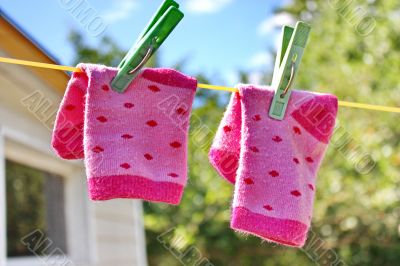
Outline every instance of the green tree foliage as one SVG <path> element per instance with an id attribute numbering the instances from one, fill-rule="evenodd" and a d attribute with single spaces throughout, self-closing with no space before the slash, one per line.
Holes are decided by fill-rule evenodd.
<path id="1" fill-rule="evenodd" d="M 144 203 L 147 244 L 150 265 L 181 265 L 180 259 L 187 265 L 196 265 L 189 260 L 194 256 L 192 247 L 197 248 L 203 258 L 207 258 L 215 265 L 311 265 L 315 262 L 325 266 L 336 257 L 349 265 L 400 265 L 400 209 L 399 205 L 400 191 L 399 185 L 400 179 L 400 123 L 396 122 L 400 116 L 394 114 L 345 108 L 339 108 L 338 125 L 318 177 L 318 186 L 311 234 L 307 246 L 303 249 L 288 248 L 266 243 L 255 237 L 239 235 L 229 228 L 230 210 L 233 187 L 218 176 L 209 163 L 206 155 L 225 108 L 221 103 L 227 101 L 229 94 L 199 90 L 192 115 L 189 148 L 189 181 L 181 204 L 176 207 L 162 204 Z M 400 90 L 399 86 L 400 52 L 400 3 L 395 0 L 377 1 L 341 0 L 292 0 L 290 5 L 277 12 L 287 12 L 297 19 L 305 20 L 313 25 L 312 34 L 298 75 L 296 87 L 314 91 L 334 93 L 342 100 L 394 106 L 400 106 Z M 84 45 L 79 38 L 72 39 L 77 52 L 77 61 L 83 60 L 98 63 L 117 65 L 123 54 L 114 51 L 111 55 Z M 206 77 L 197 74 L 200 82 L 209 82 Z M 239 72 L 243 81 L 248 80 L 245 72 Z M 185 64 L 178 64 L 183 69 Z"/>
<path id="2" fill-rule="evenodd" d="M 400 173 L 400 125 L 395 122 L 400 117 L 395 114 L 344 108 L 340 108 L 338 119 L 339 127 L 330 146 L 328 155 L 319 174 L 318 190 L 313 221 L 313 229 L 320 233 L 330 246 L 335 248 L 340 256 L 350 265 L 398 265 L 400 261 L 400 227 L 399 223 Z M 380 1 L 331 1 L 309 1 L 297 0 L 284 10 L 312 24 L 312 34 L 297 81 L 298 86 L 309 90 L 335 93 L 341 100 L 393 106 L 400 106 L 400 80 L 399 76 L 400 62 L 400 30 L 398 26 L 400 21 L 400 3 L 394 0 Z M 363 171 L 361 155 L 368 153 L 376 164 L 370 172 Z M 347 146 L 344 139 L 349 139 Z"/>
<path id="3" fill-rule="evenodd" d="M 87 63 L 96 63 L 105 65 L 110 66 L 117 67 L 127 52 L 118 46 L 113 40 L 106 36 L 101 38 L 99 45 L 95 47 L 92 47 L 86 44 L 84 37 L 78 32 L 74 31 L 71 31 L 68 37 L 69 41 L 72 43 L 74 48 L 78 53 L 74 61 L 75 64 L 82 62 Z M 147 65 L 149 67 L 157 65 L 157 58 L 158 57 L 154 56 L 148 61 Z"/>

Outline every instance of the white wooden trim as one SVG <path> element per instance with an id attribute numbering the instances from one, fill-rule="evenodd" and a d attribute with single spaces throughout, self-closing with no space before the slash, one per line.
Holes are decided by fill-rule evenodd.
<path id="1" fill-rule="evenodd" d="M 87 216 L 87 235 L 88 243 L 90 243 L 88 250 L 89 262 L 90 260 L 91 265 L 97 265 L 99 262 L 98 257 L 99 259 L 98 250 L 98 242 L 96 236 L 96 230 L 97 224 L 95 212 L 95 205 L 96 203 L 92 201 L 89 201 L 86 206 L 87 206 L 86 212 Z M 89 197 L 87 190 L 85 190 L 86 199 L 90 198 Z"/>
<path id="2" fill-rule="evenodd" d="M 4 141 L 4 137 L 2 127 L 0 124 L 0 266 L 5 266 L 7 258 L 7 247 L 6 236 L 7 232 L 6 225 L 6 194 L 5 196 L 6 191 L 5 186 L 6 186 L 5 171 L 5 162 Z"/>
<path id="3" fill-rule="evenodd" d="M 134 214 L 138 215 L 134 219 L 135 222 L 134 227 L 135 232 L 136 250 L 136 265 L 139 266 L 146 266 L 148 265 L 147 258 L 146 245 L 145 232 L 143 220 L 143 205 L 141 200 L 134 200 L 133 203 Z"/>
<path id="4" fill-rule="evenodd" d="M 86 178 L 84 169 L 79 169 L 65 177 L 65 199 L 66 221 L 66 226 L 68 254 L 73 260 L 75 264 L 79 265 L 88 263 L 94 260 L 92 255 L 91 244 L 97 240 L 92 237 L 90 223 L 91 218 L 88 212 L 89 204 L 86 192 Z"/>
<path id="5" fill-rule="evenodd" d="M 33 168 L 60 175 L 64 176 L 67 174 L 72 173 L 78 169 L 83 169 L 83 162 L 81 161 L 72 164 L 63 161 L 59 159 L 35 149 L 25 144 L 21 143 L 17 141 L 13 138 L 5 134 L 5 155 L 7 159 L 29 166 Z"/>
<path id="6" fill-rule="evenodd" d="M 69 262 L 69 258 L 68 257 L 63 259 L 52 258 L 46 257 L 40 257 L 30 256 L 28 257 L 20 257 L 8 258 L 7 261 L 7 266 L 33 266 L 56 265 L 75 266 L 79 265 L 73 262 Z"/>
<path id="7" fill-rule="evenodd" d="M 5 149 L 6 157 L 16 161 L 25 161 L 24 164 L 47 171 L 54 173 L 65 174 L 66 171 L 70 171 L 77 167 L 83 167 L 83 161 L 76 161 L 60 160 L 52 150 L 50 143 L 40 143 L 39 139 L 28 132 L 22 132 L 16 129 L 3 125 L 3 136 L 5 139 Z M 42 166 L 46 166 L 44 170 Z M 41 156 L 34 156 L 38 154 Z M 34 163 L 33 166 L 30 162 Z"/>
<path id="8" fill-rule="evenodd" d="M 7 266 L 43 266 L 43 262 L 40 258 L 32 256 L 28 256 L 30 257 L 24 257 L 8 258 L 7 261 Z"/>

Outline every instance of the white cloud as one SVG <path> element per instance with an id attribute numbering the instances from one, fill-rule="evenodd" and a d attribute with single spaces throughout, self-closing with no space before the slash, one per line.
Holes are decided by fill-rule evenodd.
<path id="1" fill-rule="evenodd" d="M 189 12 L 196 13 L 215 13 L 221 10 L 228 5 L 234 1 L 235 0 L 188 0 L 186 3 L 186 7 Z"/>
<path id="2" fill-rule="evenodd" d="M 282 2 L 282 6 L 286 6 L 293 5 L 294 1 L 295 0 L 282 0 L 281 4 Z"/>
<path id="3" fill-rule="evenodd" d="M 112 3 L 112 7 L 108 10 L 102 14 L 103 19 L 108 23 L 113 23 L 126 19 L 131 15 L 133 10 L 137 8 L 138 5 L 136 0 L 113 0 Z"/>
<path id="4" fill-rule="evenodd" d="M 262 36 L 267 35 L 273 30 L 277 28 L 279 28 L 285 25 L 293 25 L 295 24 L 295 20 L 290 14 L 286 13 L 278 13 L 273 16 L 266 19 L 260 24 L 257 30 L 258 34 Z"/>
<path id="5" fill-rule="evenodd" d="M 258 52 L 251 57 L 248 64 L 250 68 L 255 69 L 259 69 L 261 68 L 266 69 L 271 66 L 272 58 L 271 54 L 267 52 Z"/>
<path id="6" fill-rule="evenodd" d="M 277 34 L 277 33 L 273 34 L 272 33 L 271 37 L 273 40 L 274 46 L 274 50 L 277 51 L 281 47 L 282 43 L 282 37 L 281 33 Z"/>
<path id="7" fill-rule="evenodd" d="M 223 74 L 224 82 L 225 80 L 226 84 L 230 84 L 233 85 L 239 83 L 239 76 L 237 71 L 233 70 L 226 70 Z"/>
<path id="8" fill-rule="evenodd" d="M 256 84 L 261 85 L 263 84 L 263 80 L 265 76 L 266 75 L 261 72 L 251 72 L 249 75 L 249 83 L 252 84 Z"/>

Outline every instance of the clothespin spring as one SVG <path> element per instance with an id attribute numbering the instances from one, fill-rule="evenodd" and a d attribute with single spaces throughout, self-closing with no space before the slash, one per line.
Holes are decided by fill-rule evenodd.
<path id="1" fill-rule="evenodd" d="M 153 52 L 154 48 L 154 44 L 156 41 L 158 37 L 156 36 L 157 37 L 153 38 L 151 45 L 150 45 L 146 54 L 142 61 L 132 70 L 127 73 L 130 75 L 136 74 L 136 72 L 140 70 L 144 66 L 151 56 Z"/>
<path id="2" fill-rule="evenodd" d="M 293 84 L 294 79 L 295 75 L 295 70 L 297 58 L 297 54 L 294 54 L 293 58 L 292 59 L 291 73 L 290 78 L 288 82 L 287 86 L 283 92 L 283 93 L 280 94 L 280 98 L 284 98 Z"/>

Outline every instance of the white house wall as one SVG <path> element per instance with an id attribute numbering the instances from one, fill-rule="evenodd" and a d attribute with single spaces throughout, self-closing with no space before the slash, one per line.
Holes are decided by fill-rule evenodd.
<path id="1" fill-rule="evenodd" d="M 6 264 L 6 220 L 5 216 L 6 208 L 5 183 L 5 160 L 1 160 L 1 158 L 5 158 L 4 149 L 4 139 L 1 124 L 0 124 L 0 266 L 5 266 Z"/>
<path id="2" fill-rule="evenodd" d="M 143 227 L 135 221 L 143 218 L 140 216 L 140 210 L 134 211 L 137 207 L 141 208 L 141 202 L 132 200 L 113 200 L 94 204 L 95 219 L 96 223 L 97 252 L 99 261 L 98 266 L 105 266 L 112 265 L 113 262 L 116 262 L 118 266 L 143 266 L 147 264 L 145 259 L 145 251 L 143 243 L 145 243 L 144 235 L 137 235 L 137 231 L 143 232 Z M 140 241 L 135 241 L 135 239 L 140 239 Z"/>

